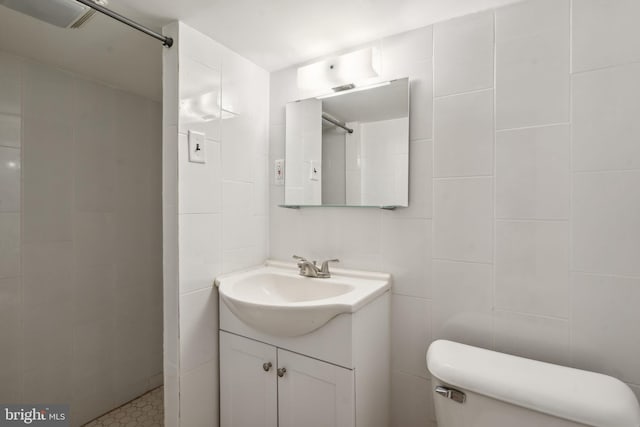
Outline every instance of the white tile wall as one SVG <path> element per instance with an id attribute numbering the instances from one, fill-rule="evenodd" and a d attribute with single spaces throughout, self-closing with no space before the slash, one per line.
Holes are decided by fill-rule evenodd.
<path id="1" fill-rule="evenodd" d="M 175 47 L 164 51 L 164 80 L 163 189 L 164 234 L 165 424 L 171 426 L 218 425 L 218 384 L 217 291 L 213 286 L 214 278 L 222 273 L 249 267 L 263 262 L 267 255 L 268 177 L 267 171 L 268 147 L 268 73 L 216 42 L 182 23 L 176 22 L 164 28 L 165 32 L 172 35 L 176 41 Z M 222 106 L 235 113 L 234 117 L 197 123 L 178 113 L 180 100 L 212 91 L 222 91 Z M 189 163 L 187 133 L 190 129 L 206 132 L 206 164 Z"/>
<path id="2" fill-rule="evenodd" d="M 0 271 L 3 307 L 0 335 L 8 350 L 0 350 L 0 397 L 13 402 L 38 401 L 68 403 L 72 406 L 71 425 L 80 425 L 158 384 L 152 379 L 162 372 L 162 347 L 158 305 L 162 299 L 160 278 L 161 246 L 153 236 L 159 235 L 160 166 L 151 164 L 160 161 L 160 106 L 152 102 L 47 66 L 0 53 Z"/>
<path id="3" fill-rule="evenodd" d="M 492 88 L 494 84 L 494 13 L 490 11 L 467 16 L 434 25 L 434 68 L 435 96 L 441 96 L 472 91 L 481 89 Z"/>
<path id="4" fill-rule="evenodd" d="M 488 176 L 493 174 L 494 119 L 493 90 L 486 90 L 441 98 L 437 98 L 434 103 L 434 116 L 435 120 L 434 139 L 434 177 Z"/>
<path id="5" fill-rule="evenodd" d="M 569 0 L 541 0 L 521 2 L 495 11 L 496 44 L 496 121 L 497 129 L 509 129 L 537 125 L 569 122 L 569 92 L 570 88 L 569 69 Z"/>
<path id="6" fill-rule="evenodd" d="M 270 258 L 288 259 L 293 252 L 323 259 L 339 255 L 346 266 L 389 271 L 395 279 L 392 311 L 393 347 L 392 413 L 395 426 L 430 425 L 433 419 L 428 373 L 424 371 L 424 353 L 429 340 L 445 338 L 533 358 L 613 374 L 639 389 L 637 312 L 640 247 L 640 181 L 636 118 L 639 72 L 637 25 L 640 15 L 636 2 L 624 0 L 614 3 L 597 0 L 528 0 L 506 7 L 382 39 L 383 79 L 408 76 L 411 80 L 410 208 L 386 212 L 358 209 L 302 209 L 298 211 L 279 208 L 284 188 L 270 184 Z M 294 66 L 271 74 L 270 161 L 284 157 L 284 104 L 313 95 L 296 89 Z M 314 239 L 306 238 L 308 229 L 316 231 Z"/>

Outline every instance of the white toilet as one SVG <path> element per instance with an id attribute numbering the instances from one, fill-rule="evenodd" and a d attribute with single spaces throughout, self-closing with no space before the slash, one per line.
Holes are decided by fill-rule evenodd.
<path id="1" fill-rule="evenodd" d="M 439 340 L 432 343 L 427 352 L 427 366 L 433 377 L 433 396 L 438 427 L 568 427 L 583 426 L 606 427 L 640 427 L 640 407 L 634 394 L 626 384 L 610 376 L 546 363 L 505 354 L 444 340 Z"/>

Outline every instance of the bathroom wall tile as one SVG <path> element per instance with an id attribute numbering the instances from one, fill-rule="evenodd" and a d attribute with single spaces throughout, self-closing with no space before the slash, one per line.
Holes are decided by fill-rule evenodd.
<path id="1" fill-rule="evenodd" d="M 0 278 L 7 277 L 16 277 L 20 275 L 21 271 L 21 250 L 20 227 L 20 213 L 0 213 Z"/>
<path id="2" fill-rule="evenodd" d="M 71 217 L 73 194 L 73 156 L 73 128 L 68 125 L 36 119 L 25 119 L 22 152 L 23 206 L 23 242 L 60 241 L 72 239 L 72 221 Z"/>
<path id="3" fill-rule="evenodd" d="M 78 213 L 74 215 L 74 242 L 75 262 L 79 265 L 114 264 L 117 250 L 115 244 L 116 237 L 115 220 L 113 214 L 105 213 Z"/>
<path id="4" fill-rule="evenodd" d="M 576 367 L 611 375 L 622 380 L 636 384 L 640 383 L 640 369 L 637 362 L 640 357 L 640 324 L 637 320 L 637 302 L 640 298 L 640 279 L 604 276 L 575 273 L 572 277 L 572 311 L 571 342 L 572 362 Z"/>
<path id="5" fill-rule="evenodd" d="M 640 126 L 637 122 L 634 112 L 640 108 L 640 80 L 637 76 L 640 71 L 640 63 L 573 75 L 573 168 L 578 171 L 640 168 L 640 148 L 637 143 L 640 133 Z"/>
<path id="6" fill-rule="evenodd" d="M 406 67 L 408 62 L 412 61 L 417 62 L 432 60 L 433 30 L 432 26 L 429 26 L 402 33 L 385 38 L 381 41 L 382 61 L 382 73 L 391 75 L 395 73 L 401 73 Z"/>
<path id="7" fill-rule="evenodd" d="M 73 349 L 73 369 L 72 378 L 73 390 L 76 396 L 100 393 L 111 400 L 113 393 L 113 386 L 111 382 L 111 361 L 113 357 L 113 348 L 115 329 L 112 319 L 107 318 L 93 320 L 80 324 L 76 324 L 74 328 Z"/>
<path id="8" fill-rule="evenodd" d="M 23 304 L 30 316 L 34 310 L 44 306 L 51 306 L 52 313 L 59 313 L 53 309 L 57 306 L 61 307 L 72 303 L 73 297 L 73 243 L 69 242 L 57 242 L 27 243 L 22 245 L 23 283 Z"/>
<path id="9" fill-rule="evenodd" d="M 409 65 L 404 75 L 409 77 L 410 85 L 410 104 L 409 137 L 411 141 L 425 139 L 433 139 L 433 64 L 431 59 L 414 63 Z M 431 50 L 431 44 L 427 49 Z"/>
<path id="10" fill-rule="evenodd" d="M 573 187 L 572 245 L 573 249 L 572 267 L 574 271 L 633 276 L 640 276 L 640 224 L 637 219 L 640 208 L 640 193 L 629 190 L 640 187 L 640 171 L 621 171 L 615 172 L 574 174 Z"/>
<path id="11" fill-rule="evenodd" d="M 391 376 L 391 425 L 396 426 L 431 426 L 435 421 L 435 411 L 433 403 L 432 386 L 432 382 L 428 379 L 412 375 L 397 371 L 392 371 Z"/>
<path id="12" fill-rule="evenodd" d="M 493 87 L 494 81 L 494 15 L 492 11 L 469 15 L 434 25 L 434 50 L 435 96 L 448 95 Z"/>
<path id="13" fill-rule="evenodd" d="M 221 211 L 221 195 L 222 189 L 220 144 L 209 140 L 205 144 L 207 160 L 205 164 L 188 162 L 188 141 L 186 135 L 179 134 L 179 185 L 180 213 L 186 214 L 205 213 L 217 213 Z"/>
<path id="14" fill-rule="evenodd" d="M 47 402 L 53 404 L 67 404 L 71 401 L 72 391 L 68 379 L 71 374 L 71 370 L 70 361 L 56 358 L 50 360 L 46 366 L 41 366 L 33 370 L 26 371 L 23 375 L 23 397 L 24 401 L 33 402 Z M 45 352 L 45 349 L 40 350 Z"/>
<path id="15" fill-rule="evenodd" d="M 573 2 L 572 12 L 573 44 L 573 72 L 577 72 L 633 62 L 640 61 L 640 30 L 637 25 L 638 17 L 640 17 L 640 4 L 633 0 L 621 0 L 614 2 L 610 2 L 599 0 L 582 0 Z"/>
<path id="16" fill-rule="evenodd" d="M 523 314 L 496 310 L 494 316 L 495 338 L 495 350 L 505 353 L 561 365 L 568 365 L 570 360 L 569 355 L 569 324 L 567 320 L 534 316 Z"/>
<path id="17" fill-rule="evenodd" d="M 191 27 L 180 22 L 179 24 L 179 51 L 181 59 L 187 58 L 198 62 L 211 68 L 220 70 L 224 47 L 211 38 L 205 37 L 199 32 Z"/>
<path id="18" fill-rule="evenodd" d="M 322 259 L 338 257 L 341 263 L 334 265 L 338 267 L 369 270 L 378 270 L 383 269 L 382 264 L 381 243 L 384 239 L 383 219 L 380 210 L 370 210 L 366 212 L 361 212 L 357 210 L 349 209 L 338 217 L 338 223 L 334 225 L 340 230 L 340 235 L 338 253 L 326 252 Z"/>
<path id="19" fill-rule="evenodd" d="M 496 10 L 496 125 L 498 129 L 508 129 L 538 125 L 568 122 L 570 85 L 569 70 L 569 0 L 543 0 L 523 2 Z"/>
<path id="20" fill-rule="evenodd" d="M 22 390 L 21 381 L 22 368 L 21 363 L 23 355 L 21 332 L 21 278 L 6 278 L 0 280 L 0 341 L 4 344 L 0 348 L 0 398 L 5 402 L 19 403 Z"/>
<path id="21" fill-rule="evenodd" d="M 298 251 L 306 251 L 307 242 L 302 232 L 301 224 L 304 220 L 300 209 L 289 209 L 276 206 L 283 201 L 283 197 L 278 201 L 272 201 L 270 205 L 269 220 L 270 237 L 269 242 L 269 257 L 274 259 L 283 260 L 290 260 L 293 250 Z M 282 189 L 283 187 L 272 187 L 271 188 L 272 198 L 276 189 Z"/>
<path id="22" fill-rule="evenodd" d="M 180 379 L 180 421 L 181 425 L 197 426 L 214 425 L 217 423 L 219 410 L 218 405 L 218 385 L 217 362 L 210 362 L 199 366 L 192 371 L 184 375 Z"/>
<path id="23" fill-rule="evenodd" d="M 569 225 L 565 222 L 555 222 L 497 221 L 496 226 L 496 260 L 495 303 L 497 308 L 513 311 L 564 318 L 568 318 L 569 284 Z"/>
<path id="24" fill-rule="evenodd" d="M 74 186 L 74 205 L 76 210 L 83 212 L 108 212 L 114 209 L 114 196 L 116 180 L 116 168 L 115 119 L 115 92 L 110 88 L 91 82 L 76 79 L 74 83 L 76 95 L 75 99 L 74 116 L 78 118 L 74 128 L 73 154 Z M 140 144 L 141 140 L 135 143 Z"/>
<path id="25" fill-rule="evenodd" d="M 19 115 L 21 114 L 21 70 L 22 60 L 12 55 L 0 53 L 0 92 L 2 96 L 0 100 L 0 113 Z"/>
<path id="26" fill-rule="evenodd" d="M 18 115 L 0 113 L 0 146 L 19 148 L 21 145 L 21 117 Z"/>
<path id="27" fill-rule="evenodd" d="M 180 59 L 179 88 L 180 96 L 179 123 L 179 132 L 186 135 L 189 130 L 205 133 L 205 138 L 220 141 L 221 117 L 220 99 L 223 95 L 221 87 L 221 73 L 219 68 L 209 66 L 187 56 L 180 52 Z"/>
<path id="28" fill-rule="evenodd" d="M 251 207 L 253 205 L 252 201 L 253 187 L 253 183 L 224 181 L 223 187 L 222 242 L 223 249 L 236 249 L 251 246 L 254 242 L 253 238 L 256 232 L 256 222 Z"/>
<path id="29" fill-rule="evenodd" d="M 553 126 L 496 132 L 496 217 L 501 218 L 526 219 L 568 219 L 570 208 L 570 129 L 568 125 Z"/>
<path id="30" fill-rule="evenodd" d="M 391 369 L 426 378 L 430 377 L 425 363 L 426 352 L 431 340 L 431 301 L 426 299 L 397 295 L 392 295 L 391 306 Z"/>
<path id="31" fill-rule="evenodd" d="M 0 212 L 19 212 L 21 200 L 21 184 L 20 180 L 21 160 L 21 156 L 20 149 L 5 147 L 0 147 Z"/>
<path id="32" fill-rule="evenodd" d="M 181 348 L 180 359 L 180 370 L 183 375 L 204 364 L 217 358 L 217 343 L 218 327 L 217 310 L 218 298 L 211 287 L 187 294 L 180 295 L 180 344 Z"/>
<path id="33" fill-rule="evenodd" d="M 395 219 L 391 217 L 385 217 L 382 222 L 381 253 L 382 262 L 380 266 L 382 270 L 393 274 L 393 282 L 392 293 L 425 298 L 431 297 L 431 273 L 432 227 L 431 220 L 419 219 Z"/>
<path id="34" fill-rule="evenodd" d="M 493 100 L 493 91 L 489 90 L 435 99 L 434 159 L 434 177 L 451 177 L 489 175 L 493 175 L 493 149 L 494 141 Z"/>
<path id="35" fill-rule="evenodd" d="M 221 273 L 222 256 L 221 251 L 221 216 L 217 214 L 186 214 L 180 216 L 180 246 L 179 250 L 180 256 L 180 290 L 181 294 L 204 288 L 210 288 L 216 276 Z"/>
<path id="36" fill-rule="evenodd" d="M 73 121 L 73 109 L 74 101 L 73 78 L 71 74 L 30 61 L 25 61 L 22 69 L 23 85 L 23 107 L 22 111 L 23 119 L 35 119 L 61 125 L 71 125 Z M 71 151 L 63 150 L 66 155 Z"/>
<path id="37" fill-rule="evenodd" d="M 493 201 L 492 178 L 488 177 L 478 178 L 440 179 L 435 181 L 434 188 L 434 258 L 448 260 L 468 261 L 490 263 L 493 258 L 492 250 L 493 244 Z"/>
<path id="38" fill-rule="evenodd" d="M 406 208 L 399 208 L 389 213 L 394 217 L 421 218 L 432 218 L 433 214 L 433 141 L 425 141 L 419 140 L 409 143 L 409 206 Z"/>
<path id="39" fill-rule="evenodd" d="M 485 264 L 442 261 L 434 260 L 433 265 L 433 300 L 432 317 L 433 339 L 447 339 L 484 348 L 492 348 L 493 336 L 492 299 L 493 289 L 493 266 Z"/>

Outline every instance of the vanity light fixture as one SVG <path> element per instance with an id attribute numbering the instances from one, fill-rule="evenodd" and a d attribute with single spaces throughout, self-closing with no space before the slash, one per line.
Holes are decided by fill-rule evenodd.
<path id="1" fill-rule="evenodd" d="M 316 97 L 316 99 L 324 99 L 349 93 L 358 92 L 358 91 L 367 90 L 388 85 L 391 84 L 391 80 L 379 83 L 370 85 L 360 86 L 359 87 L 355 86 L 350 89 L 337 91 Z"/>
<path id="2" fill-rule="evenodd" d="M 333 57 L 311 64 L 298 68 L 297 75 L 297 84 L 300 89 L 327 89 L 352 84 L 357 84 L 371 78 L 376 77 L 380 74 L 380 60 L 379 49 L 376 47 L 369 47 L 342 55 Z"/>

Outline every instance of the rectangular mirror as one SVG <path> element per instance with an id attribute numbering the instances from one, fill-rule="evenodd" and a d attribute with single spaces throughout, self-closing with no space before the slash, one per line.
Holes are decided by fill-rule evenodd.
<path id="1" fill-rule="evenodd" d="M 365 87 L 359 87 L 315 98 L 292 102 L 286 104 L 285 197 L 283 206 L 289 207 L 312 206 L 365 206 L 387 208 L 408 207 L 409 123 L 409 86 L 408 77 Z"/>

